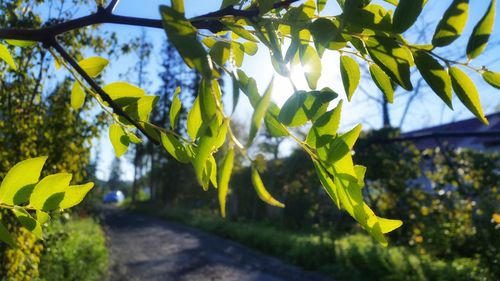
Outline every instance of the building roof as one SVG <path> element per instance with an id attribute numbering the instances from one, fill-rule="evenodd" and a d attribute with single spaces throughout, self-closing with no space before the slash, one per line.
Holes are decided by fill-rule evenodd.
<path id="1" fill-rule="evenodd" d="M 454 147 L 469 148 L 483 150 L 500 149 L 500 112 L 486 116 L 490 124 L 487 126 L 480 122 L 477 118 L 473 118 L 432 127 L 422 129 L 401 134 L 401 138 L 412 140 L 419 149 L 433 148 L 439 146 L 439 142 L 450 145 Z"/>

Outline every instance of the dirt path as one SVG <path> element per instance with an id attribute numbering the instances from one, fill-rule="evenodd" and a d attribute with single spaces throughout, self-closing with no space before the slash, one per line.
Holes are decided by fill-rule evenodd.
<path id="1" fill-rule="evenodd" d="M 290 280 L 324 281 L 329 280 L 315 273 L 307 272 L 278 260 L 247 248 L 237 243 L 214 236 L 189 227 L 150 217 L 130 213 L 116 209 L 105 210 L 104 217 L 105 229 L 107 234 L 111 260 L 111 280 L 188 280 L 192 281 L 203 280 L 236 280 L 241 281 L 252 280 L 267 281 Z"/>

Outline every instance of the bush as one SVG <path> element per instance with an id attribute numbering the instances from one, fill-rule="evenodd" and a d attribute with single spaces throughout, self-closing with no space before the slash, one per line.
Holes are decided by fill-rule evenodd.
<path id="1" fill-rule="evenodd" d="M 83 219 L 72 219 L 66 222 L 62 222 L 58 220 L 53 220 L 47 230 L 48 237 L 46 241 L 45 249 L 42 255 L 39 269 L 41 280 L 54 281 L 70 281 L 74 280 L 83 281 L 102 280 L 106 273 L 108 268 L 108 254 L 105 242 L 105 237 L 103 232 L 99 225 L 91 218 Z"/>

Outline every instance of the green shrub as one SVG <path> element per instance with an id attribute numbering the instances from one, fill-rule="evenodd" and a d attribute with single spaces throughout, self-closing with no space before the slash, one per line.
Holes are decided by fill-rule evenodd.
<path id="1" fill-rule="evenodd" d="M 108 254 L 105 242 L 105 237 L 103 232 L 99 225 L 91 218 L 83 219 L 72 219 L 66 222 L 62 222 L 57 220 L 52 221 L 47 231 L 48 236 L 39 267 L 41 280 L 54 281 L 71 281 L 75 280 L 82 281 L 102 280 L 106 273 L 108 268 Z"/>

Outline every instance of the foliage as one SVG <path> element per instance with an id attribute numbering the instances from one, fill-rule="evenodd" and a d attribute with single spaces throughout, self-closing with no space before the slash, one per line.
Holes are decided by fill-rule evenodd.
<path id="1" fill-rule="evenodd" d="M 291 232 L 279 228 L 274 224 L 240 222 L 221 219 L 211 212 L 200 210 L 188 212 L 181 209 L 165 209 L 161 212 L 150 204 L 142 204 L 138 210 L 158 215 L 171 220 L 175 220 L 236 241 L 261 251 L 278 257 L 309 270 L 316 270 L 332 276 L 336 279 L 349 281 L 366 280 L 483 280 L 489 279 L 488 271 L 481 268 L 478 260 L 469 258 L 461 258 L 448 261 L 439 259 L 427 254 L 417 254 L 405 247 L 396 247 L 384 248 L 365 235 L 359 234 L 339 236 L 338 234 L 316 230 L 303 232 L 297 231 Z"/>
<path id="2" fill-rule="evenodd" d="M 108 265 L 108 254 L 105 242 L 105 235 L 97 222 L 90 218 L 79 219 L 63 220 L 57 219 L 51 223 L 47 230 L 47 239 L 44 246 L 39 267 L 40 275 L 40 280 L 57 280 L 92 281 L 102 280 L 107 273 Z"/>
<path id="3" fill-rule="evenodd" d="M 81 107 L 84 92 L 89 94 L 113 120 L 109 135 L 117 156 L 123 155 L 131 144 L 143 141 L 134 133 L 137 128 L 153 142 L 159 143 L 180 162 L 192 165 L 198 183 L 206 190 L 211 186 L 218 188 L 218 167 L 215 155 L 223 146 L 233 147 L 251 162 L 251 179 L 258 197 L 273 206 L 284 207 L 267 189 L 262 179 L 258 158 L 253 158 L 246 152 L 263 122 L 272 136 L 289 136 L 310 156 L 322 186 L 335 204 L 349 214 L 375 239 L 383 245 L 388 245 L 384 234 L 401 227 L 402 221 L 378 217 L 362 198 L 366 168 L 353 163 L 351 151 L 361 131 L 360 125 L 343 134 L 337 134 L 337 126 L 312 131 L 315 141 L 307 142 L 294 135 L 290 128 L 310 124 L 317 129 L 336 114 L 327 111 L 329 104 L 339 96 L 329 88 L 317 89 L 317 82 L 322 73 L 321 58 L 326 50 L 342 54 L 341 71 L 346 95 L 350 101 L 360 80 L 359 66 L 353 56 L 369 65 L 377 65 L 381 71 L 373 67 L 373 77 L 386 96 L 390 97 L 385 75 L 394 83 L 407 90 L 413 90 L 409 72 L 417 61 L 423 77 L 443 100 L 451 106 L 449 80 L 453 90 L 463 104 L 484 123 L 488 123 L 483 113 L 476 87 L 468 75 L 460 67 L 464 66 L 480 74 L 492 72 L 485 67 L 478 68 L 471 65 L 471 61 L 458 62 L 441 57 L 435 53 L 435 48 L 449 45 L 462 35 L 468 16 L 469 0 L 456 0 L 447 8 L 435 31 L 431 45 L 417 45 L 408 42 L 401 33 L 414 24 L 427 0 L 411 5 L 406 0 L 395 5 L 394 20 L 392 11 L 370 1 L 348 0 L 339 2 L 343 14 L 336 16 L 320 16 L 324 1 L 317 6 L 314 0 L 301 1 L 296 7 L 289 4 L 299 1 L 224 1 L 219 11 L 191 19 L 186 18 L 183 0 L 174 0 L 170 6 L 162 5 L 160 11 L 163 26 L 168 37 L 187 65 L 201 75 L 197 96 L 188 114 L 186 127 L 187 135 L 153 124 L 149 118 L 159 99 L 132 85 L 121 83 L 112 83 L 101 88 L 94 80 L 108 63 L 106 59 L 95 57 L 84 59 L 77 63 L 55 39 L 60 33 L 56 27 L 45 34 L 26 35 L 21 38 L 3 38 L 41 41 L 51 50 L 58 61 L 72 73 L 81 89 L 74 91 L 73 104 L 75 108 Z M 269 49 L 273 66 L 277 74 L 290 78 L 290 67 L 301 64 L 306 69 L 305 74 L 309 90 L 300 90 L 293 84 L 295 91 L 281 109 L 271 102 L 272 80 L 263 96 L 258 92 L 256 81 L 248 76 L 240 69 L 245 56 L 253 56 L 258 46 L 257 41 Z M 249 137 L 245 146 L 233 133 L 230 124 L 232 119 L 225 113 L 219 79 L 223 73 L 230 75 L 235 85 L 235 97 L 242 91 L 248 98 L 254 110 Z M 477 57 L 483 50 L 491 30 L 495 6 L 493 2 L 471 37 L 468 50 L 469 58 Z M 117 2 L 113 1 L 109 8 L 100 7 L 94 16 L 110 17 Z M 4 47 L 0 57 L 15 69 L 14 61 Z M 113 22 L 129 23 L 126 18 L 115 16 Z M 199 40 L 200 29 L 206 29 L 203 40 Z M 177 114 L 172 114 L 171 125 L 176 123 Z M 491 80 L 496 75 L 486 75 L 488 84 Z M 174 113 L 179 110 L 178 103 L 174 103 Z M 285 51 L 285 40 L 291 40 Z M 31 44 L 15 44 L 25 47 Z"/>

